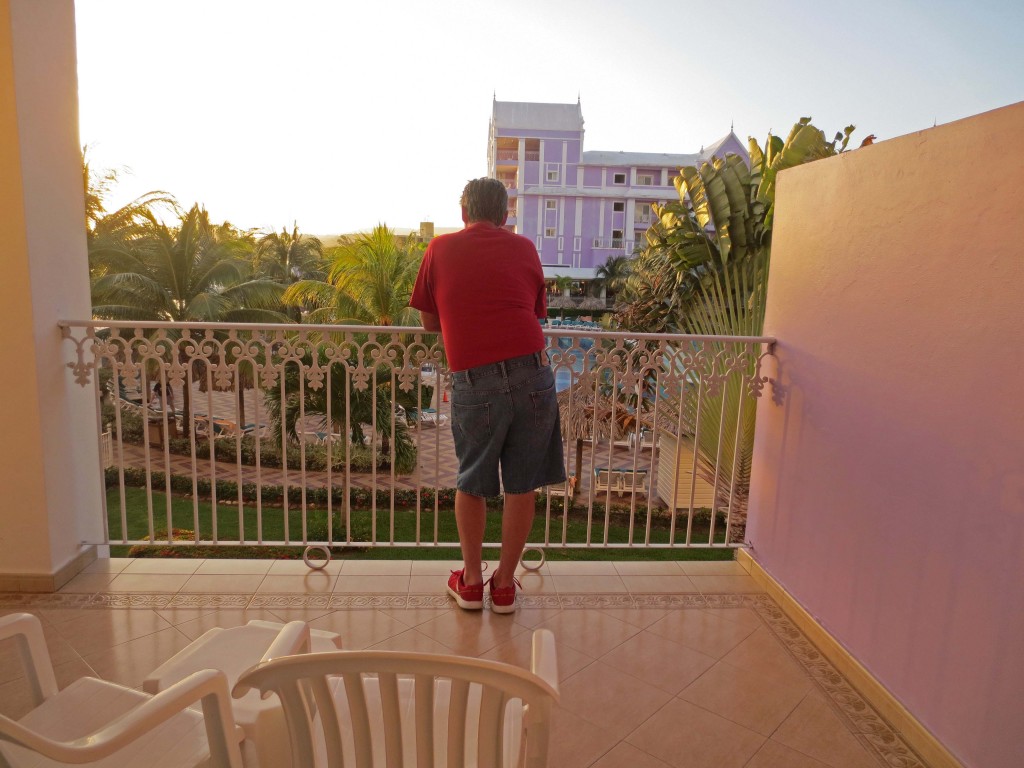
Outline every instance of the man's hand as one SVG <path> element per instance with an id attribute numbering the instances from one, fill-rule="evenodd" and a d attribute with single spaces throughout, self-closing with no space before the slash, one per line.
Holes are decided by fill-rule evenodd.
<path id="1" fill-rule="evenodd" d="M 441 332 L 441 327 L 438 315 L 426 312 L 421 310 L 420 312 L 422 325 L 425 330 L 431 332 Z"/>

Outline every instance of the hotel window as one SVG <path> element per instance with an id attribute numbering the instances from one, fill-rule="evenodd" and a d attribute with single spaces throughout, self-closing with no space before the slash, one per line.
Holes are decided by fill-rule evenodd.
<path id="1" fill-rule="evenodd" d="M 619 248 L 623 247 L 623 230 L 612 230 L 612 239 L 611 248 Z"/>
<path id="2" fill-rule="evenodd" d="M 615 173 L 613 176 L 613 184 L 626 184 L 626 173 Z"/>
<path id="3" fill-rule="evenodd" d="M 545 208 L 548 210 L 557 210 L 557 200 L 549 199 L 545 201 Z"/>
<path id="4" fill-rule="evenodd" d="M 652 203 L 637 203 L 635 210 L 634 219 L 635 222 L 646 222 L 651 219 L 652 209 Z"/>
<path id="5" fill-rule="evenodd" d="M 624 212 L 625 206 L 624 202 L 619 201 L 617 202 L 613 202 L 613 212 Z"/>
<path id="6" fill-rule="evenodd" d="M 546 173 L 545 178 L 547 182 L 557 182 L 559 179 L 559 169 L 558 164 L 547 163 L 546 166 Z"/>
<path id="7" fill-rule="evenodd" d="M 544 237 L 555 237 L 557 233 L 556 228 L 552 227 L 547 227 L 544 231 Z"/>
<path id="8" fill-rule="evenodd" d="M 637 186 L 652 186 L 654 182 L 653 181 L 653 175 L 649 174 L 637 174 Z"/>

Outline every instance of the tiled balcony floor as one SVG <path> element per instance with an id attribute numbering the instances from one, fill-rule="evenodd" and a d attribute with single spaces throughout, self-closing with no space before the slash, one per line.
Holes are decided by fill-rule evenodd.
<path id="1" fill-rule="evenodd" d="M 0 615 L 25 610 L 41 617 L 60 686 L 88 674 L 139 687 L 146 674 L 211 627 L 240 625 L 253 618 L 284 621 L 299 619 L 340 634 L 345 647 L 434 651 L 492 658 L 528 666 L 530 630 L 539 626 L 551 629 L 557 639 L 562 696 L 556 715 L 550 765 L 556 768 L 733 768 L 856 768 L 885 765 L 924 766 L 901 738 L 818 652 L 737 562 L 595 563 L 548 563 L 537 573 L 520 573 L 524 588 L 518 612 L 507 616 L 459 611 L 442 590 L 452 562 L 335 560 L 322 572 L 312 573 L 299 561 L 157 560 L 99 560 L 55 595 L 0 594 Z M 0 643 L 0 713 L 17 717 L 28 707 L 27 686 L 19 674 L 13 644 Z"/>

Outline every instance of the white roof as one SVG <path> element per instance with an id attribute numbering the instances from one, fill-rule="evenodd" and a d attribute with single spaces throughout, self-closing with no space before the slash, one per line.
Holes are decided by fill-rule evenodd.
<path id="1" fill-rule="evenodd" d="M 697 154 L 680 154 L 658 153 L 602 151 L 584 151 L 581 164 L 596 166 L 629 166 L 652 167 L 672 167 L 677 169 L 682 166 L 693 165 L 703 158 Z"/>
<path id="2" fill-rule="evenodd" d="M 521 102 L 503 102 L 493 101 L 492 121 L 497 128 L 578 131 L 583 130 L 583 120 L 580 104 L 564 104 Z"/>

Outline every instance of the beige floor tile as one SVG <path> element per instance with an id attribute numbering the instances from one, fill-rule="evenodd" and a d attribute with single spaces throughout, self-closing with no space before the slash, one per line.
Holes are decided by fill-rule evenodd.
<path id="1" fill-rule="evenodd" d="M 735 560 L 725 561 L 704 561 L 689 560 L 685 561 L 679 561 L 680 568 L 685 574 L 692 575 L 718 576 L 735 575 L 748 575 L 746 570 Z"/>
<path id="2" fill-rule="evenodd" d="M 420 574 L 408 577 L 408 592 L 411 594 L 445 594 L 447 581 L 445 577 L 439 574 Z M 345 579 L 349 575 L 343 572 L 341 579 Z"/>
<path id="3" fill-rule="evenodd" d="M 764 623 L 754 610 L 743 608 L 732 608 L 710 609 L 701 609 L 708 614 L 729 620 L 753 631 L 764 626 Z"/>
<path id="4" fill-rule="evenodd" d="M 326 602 L 323 606 L 287 607 L 276 607 L 265 609 L 275 617 L 266 619 L 268 620 L 281 622 L 302 621 L 310 623 L 330 613 L 331 609 Z"/>
<path id="5" fill-rule="evenodd" d="M 346 577 L 351 576 L 383 575 L 394 576 L 407 576 L 411 574 L 412 562 L 407 560 L 343 560 L 342 572 Z"/>
<path id="6" fill-rule="evenodd" d="M 629 675 L 625 674 L 599 660 L 589 665 L 568 679 L 561 687 L 561 697 L 559 706 L 600 727 L 607 733 L 619 739 L 624 737 L 673 698 L 671 694 Z"/>
<path id="7" fill-rule="evenodd" d="M 203 563 L 205 559 L 171 558 L 133 558 L 131 562 L 123 569 L 122 574 L 164 574 L 168 575 L 193 574 Z"/>
<path id="8" fill-rule="evenodd" d="M 517 634 L 509 640 L 482 654 L 481 658 L 489 659 L 511 664 L 528 670 L 531 668 L 533 631 L 528 631 Z M 562 682 L 593 662 L 591 658 L 567 646 L 556 641 L 555 645 L 557 662 L 558 679 Z"/>
<path id="9" fill-rule="evenodd" d="M 516 623 L 513 615 L 499 615 L 485 609 L 481 611 L 464 611 L 460 610 L 417 626 L 417 631 L 443 644 L 459 655 L 478 656 L 509 640 L 516 635 L 529 631 L 524 627 Z"/>
<path id="10" fill-rule="evenodd" d="M 341 571 L 343 567 L 344 561 L 340 560 L 332 560 L 322 569 L 316 570 L 309 567 L 300 559 L 296 560 L 277 560 L 271 561 L 271 565 L 266 574 L 276 576 L 286 575 L 293 576 L 303 576 L 310 573 L 321 572 L 331 575 L 337 576 Z"/>
<path id="11" fill-rule="evenodd" d="M 344 610 L 329 613 L 310 622 L 310 628 L 334 632 L 341 636 L 344 650 L 362 650 L 409 630 L 408 626 L 383 612 L 375 610 Z"/>
<path id="12" fill-rule="evenodd" d="M 649 626 L 647 630 L 717 659 L 723 657 L 751 634 L 751 630 L 731 621 L 708 614 L 700 610 L 683 609 L 670 612 L 662 619 Z"/>
<path id="13" fill-rule="evenodd" d="M 576 610 L 562 611 L 539 626 L 552 630 L 557 641 L 566 645 L 593 658 L 598 658 L 627 640 L 640 631 L 639 627 L 618 620 L 597 610 Z"/>
<path id="14" fill-rule="evenodd" d="M 520 571 L 518 577 L 521 583 L 523 594 L 540 595 L 546 594 L 551 595 L 557 594 L 554 577 L 546 572 L 546 568 L 536 572 L 524 572 Z"/>
<path id="15" fill-rule="evenodd" d="M 451 571 L 463 568 L 462 561 L 448 560 L 418 560 L 411 563 L 411 573 L 413 576 L 422 575 L 442 575 L 447 578 Z"/>
<path id="16" fill-rule="evenodd" d="M 268 610 L 255 609 L 251 610 L 221 609 L 210 613 L 206 613 L 193 619 L 176 624 L 176 628 L 191 640 L 196 639 L 211 629 L 218 627 L 229 628 L 243 625 L 252 620 L 260 620 L 276 622 L 282 622 L 281 618 Z"/>
<path id="17" fill-rule="evenodd" d="M 877 768 L 878 763 L 867 751 L 854 734 L 850 732 L 822 695 L 814 691 L 805 697 L 789 717 L 783 722 L 772 736 L 773 740 L 835 768 Z"/>
<path id="18" fill-rule="evenodd" d="M 85 660 L 101 678 L 134 688 L 139 687 L 148 674 L 187 646 L 190 640 L 186 635 L 171 626 L 167 629 L 139 638 L 112 648 L 85 656 Z"/>
<path id="19" fill-rule="evenodd" d="M 232 575 L 267 575 L 274 561 L 267 559 L 241 559 L 211 558 L 205 560 L 196 571 L 194 575 L 213 575 L 217 574 Z"/>
<path id="20" fill-rule="evenodd" d="M 672 594 L 679 594 L 696 593 L 697 591 L 687 576 L 681 575 L 623 575 L 621 579 L 630 593 L 643 594 L 649 593 Z"/>
<path id="21" fill-rule="evenodd" d="M 345 594 L 359 594 L 408 593 L 411 576 L 347 576 L 343 573 L 339 578 L 334 588 L 334 593 Z"/>
<path id="22" fill-rule="evenodd" d="M 371 649 L 378 650 L 396 650 L 408 652 L 418 652 L 452 654 L 452 649 L 421 633 L 415 629 L 410 629 L 406 631 L 375 644 Z"/>
<path id="23" fill-rule="evenodd" d="M 237 594 L 243 593 L 250 594 L 256 592 L 265 577 L 260 574 L 251 575 L 239 574 L 211 574 L 201 575 L 197 574 L 190 577 L 179 591 L 183 593 L 204 593 Z"/>
<path id="24" fill-rule="evenodd" d="M 674 699 L 626 737 L 626 742 L 677 768 L 739 768 L 745 765 L 766 740 L 763 736 L 682 700 Z"/>
<path id="25" fill-rule="evenodd" d="M 406 608 L 404 609 L 380 609 L 383 613 L 401 622 L 408 627 L 414 627 L 439 617 L 453 612 L 453 608 Z"/>
<path id="26" fill-rule="evenodd" d="M 695 588 L 703 594 L 718 594 L 723 593 L 742 594 L 762 593 L 766 590 L 751 577 L 747 575 L 690 575 L 689 577 Z"/>
<path id="27" fill-rule="evenodd" d="M 176 593 L 189 578 L 188 574 L 171 575 L 167 574 L 133 574 L 124 572 L 115 577 L 105 590 L 107 592 L 134 592 L 157 593 Z"/>
<path id="28" fill-rule="evenodd" d="M 609 608 L 600 610 L 605 614 L 641 628 L 645 628 L 664 617 L 668 613 L 668 609 L 656 608 Z"/>
<path id="29" fill-rule="evenodd" d="M 599 659 L 609 666 L 674 695 L 680 692 L 714 665 L 716 659 L 649 632 L 644 631 L 635 635 Z"/>
<path id="30" fill-rule="evenodd" d="M 106 650 L 142 637 L 168 629 L 171 625 L 150 609 L 113 609 L 86 611 L 79 617 L 56 626 L 62 638 L 79 654 L 83 656 Z"/>
<path id="31" fill-rule="evenodd" d="M 671 768 L 668 764 L 624 742 L 621 742 L 592 765 L 592 768 Z"/>
<path id="32" fill-rule="evenodd" d="M 615 746 L 617 739 L 603 729 L 559 706 L 553 711 L 549 756 L 549 765 L 553 768 L 586 768 L 591 765 Z"/>
<path id="33" fill-rule="evenodd" d="M 118 574 L 115 572 L 103 572 L 99 573 L 82 573 L 73 578 L 57 591 L 61 593 L 84 593 L 93 594 L 99 592 L 107 591 L 109 585 Z"/>
<path id="34" fill-rule="evenodd" d="M 99 558 L 94 561 L 82 571 L 83 574 L 96 573 L 119 573 L 125 569 L 133 560 L 132 558 Z"/>
<path id="35" fill-rule="evenodd" d="M 616 572 L 621 576 L 675 575 L 680 575 L 682 571 L 678 561 L 656 561 L 650 562 L 636 561 L 614 562 Z"/>
<path id="36" fill-rule="evenodd" d="M 769 739 L 754 756 L 745 768 L 827 768 L 826 764 L 816 760 L 811 757 Z"/>
<path id="37" fill-rule="evenodd" d="M 311 572 L 304 575 L 278 575 L 270 574 L 264 577 L 232 577 L 237 578 L 261 579 L 256 591 L 260 593 L 277 593 L 310 594 L 330 593 L 333 589 L 338 576 L 325 572 Z"/>
<path id="38" fill-rule="evenodd" d="M 723 661 L 733 666 L 743 669 L 758 671 L 771 670 L 777 676 L 784 674 L 797 679 L 805 679 L 807 674 L 803 667 L 796 661 L 783 645 L 767 627 L 762 626 L 752 633 L 723 657 Z"/>
<path id="39" fill-rule="evenodd" d="M 614 562 L 608 561 L 547 561 L 546 566 L 552 576 L 574 576 L 605 575 L 610 576 L 617 575 L 618 571 Z"/>
<path id="40" fill-rule="evenodd" d="M 44 624 L 50 623 L 56 626 L 69 621 L 79 618 L 88 613 L 93 613 L 95 609 L 77 608 L 57 608 L 31 607 L 26 609 L 18 609 L 12 612 L 29 612 L 39 617 Z"/>
<path id="41" fill-rule="evenodd" d="M 163 608 L 153 609 L 156 614 L 173 626 L 177 626 L 194 620 L 206 615 L 217 613 L 219 609 L 215 607 L 203 608 L 194 608 L 171 607 Z"/>
<path id="42" fill-rule="evenodd" d="M 789 716 L 812 687 L 810 679 L 801 680 L 791 676 L 772 674 L 770 670 L 757 671 L 737 668 L 721 661 L 679 693 L 678 697 L 769 737 L 783 721 Z"/>
<path id="43" fill-rule="evenodd" d="M 626 593 L 627 589 L 621 578 L 617 575 L 553 575 L 551 579 L 555 588 L 559 594 L 604 593 Z"/>
<path id="44" fill-rule="evenodd" d="M 551 607 L 539 608 L 529 608 L 519 607 L 513 616 L 517 624 L 530 628 L 535 628 L 550 619 L 561 614 L 561 608 L 556 606 Z"/>

